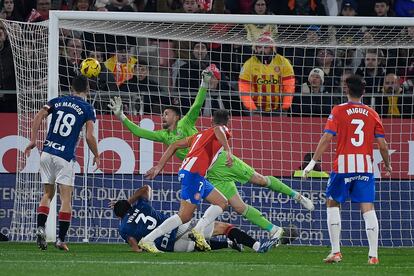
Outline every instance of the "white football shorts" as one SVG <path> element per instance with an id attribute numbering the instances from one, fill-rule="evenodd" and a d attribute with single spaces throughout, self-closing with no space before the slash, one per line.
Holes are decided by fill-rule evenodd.
<path id="1" fill-rule="evenodd" d="M 177 236 L 174 246 L 174 252 L 190 252 L 194 251 L 195 246 L 195 242 L 189 238 L 188 239 L 188 235 L 190 232 L 195 226 L 197 222 L 196 220 L 192 220 L 192 221 L 186 223 L 178 227 Z M 207 241 L 212 237 L 215 222 L 213 222 L 205 228 L 204 232 L 204 236 Z"/>
<path id="2" fill-rule="evenodd" d="M 70 186 L 74 186 L 75 172 L 74 167 L 74 159 L 69 162 L 62 158 L 55 155 L 50 154 L 46 152 L 42 152 L 40 160 L 40 171 L 41 179 L 42 183 L 47 184 L 53 184 L 57 183 L 58 184 Z"/>

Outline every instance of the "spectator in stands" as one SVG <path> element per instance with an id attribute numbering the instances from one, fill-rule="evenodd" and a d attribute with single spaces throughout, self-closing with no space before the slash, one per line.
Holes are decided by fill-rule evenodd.
<path id="1" fill-rule="evenodd" d="M 363 77 L 366 83 L 365 90 L 365 94 L 363 98 L 363 102 L 368 105 L 373 106 L 373 98 L 369 96 L 370 94 L 377 93 L 381 90 L 382 82 L 385 75 L 385 70 L 382 66 L 383 54 L 381 50 L 377 49 L 368 49 L 365 54 L 365 56 L 360 66 L 355 73 L 357 75 Z"/>
<path id="2" fill-rule="evenodd" d="M 44 21 L 49 19 L 49 11 L 51 8 L 51 0 L 37 0 L 36 9 L 33 9 L 31 12 L 27 21 L 30 22 L 39 22 Z"/>
<path id="3" fill-rule="evenodd" d="M 341 5 L 340 16 L 356 16 L 358 13 L 358 5 L 356 1 L 357 0 L 343 0 Z"/>
<path id="4" fill-rule="evenodd" d="M 342 73 L 342 69 L 338 66 L 338 62 L 335 56 L 335 54 L 333 49 L 326 48 L 322 48 L 317 51 L 315 62 L 315 66 L 322 69 L 324 73 L 324 85 L 326 92 L 331 93 L 333 92 L 333 89 L 339 85 L 339 79 Z"/>
<path id="5" fill-rule="evenodd" d="M 140 114 L 146 113 L 147 114 L 159 114 L 163 112 L 163 107 L 171 105 L 169 97 L 167 92 L 162 90 L 162 88 L 155 82 L 149 79 L 149 69 L 147 60 L 143 58 L 139 58 L 137 62 L 134 67 L 134 73 L 133 77 L 120 86 L 120 90 L 126 92 L 130 92 L 133 99 L 132 100 L 135 105 L 133 108 Z"/>
<path id="6" fill-rule="evenodd" d="M 323 86 L 324 82 L 324 73 L 322 69 L 318 68 L 313 68 L 308 77 L 308 81 L 302 84 L 301 89 L 301 96 L 295 96 L 292 107 L 292 114 L 298 114 L 302 116 L 312 116 L 329 115 L 331 108 L 331 95 L 327 94 Z"/>
<path id="7" fill-rule="evenodd" d="M 165 1 L 149 0 L 135 0 L 131 4 L 135 12 L 157 12 L 157 2 L 163 2 Z"/>
<path id="8" fill-rule="evenodd" d="M 341 104 L 347 101 L 347 96 L 346 98 L 348 86 L 346 84 L 346 79 L 353 74 L 353 70 L 351 69 L 345 69 L 342 74 L 340 78 L 340 86 L 335 88 L 334 91 L 336 94 L 340 94 L 343 96 L 335 96 L 333 99 L 333 100 L 332 104 L 335 105 Z"/>
<path id="9" fill-rule="evenodd" d="M 397 17 L 413 17 L 414 15 L 414 1 L 410 0 L 396 0 L 394 4 L 394 9 Z"/>
<path id="10" fill-rule="evenodd" d="M 375 0 L 356 0 L 356 1 L 358 4 L 358 16 L 372 16 L 375 14 L 374 11 Z"/>
<path id="11" fill-rule="evenodd" d="M 17 10 L 14 4 L 14 0 L 3 0 L 2 3 L 2 5 L 0 7 L 0 18 L 14 21 L 24 21 L 24 20 L 19 10 Z"/>
<path id="12" fill-rule="evenodd" d="M 72 4 L 72 8 L 73 10 L 82 11 L 91 11 L 95 10 L 94 5 L 94 1 L 90 0 L 74 0 Z"/>
<path id="13" fill-rule="evenodd" d="M 375 16 L 382 17 L 390 17 L 395 16 L 395 15 L 392 9 L 391 10 L 390 1 L 388 0 L 375 0 L 374 10 L 375 14 Z"/>
<path id="14" fill-rule="evenodd" d="M 413 116 L 413 94 L 409 94 L 406 96 L 403 95 L 403 90 L 400 84 L 400 80 L 398 76 L 393 73 L 389 73 L 384 78 L 382 90 L 383 96 L 375 98 L 375 108 L 378 113 L 383 116 L 390 117 L 407 117 L 409 118 Z"/>
<path id="15" fill-rule="evenodd" d="M 266 0 L 254 0 L 252 4 L 252 13 L 258 15 L 270 15 L 273 14 L 269 11 Z"/>
<path id="16" fill-rule="evenodd" d="M 326 14 L 325 6 L 323 5 L 321 0 L 281 0 L 279 1 L 271 1 L 269 9 L 275 14 L 288 15 L 314 15 L 325 16 Z"/>
<path id="17" fill-rule="evenodd" d="M 8 39 L 7 33 L 4 27 L 0 21 L 0 90 L 14 90 L 16 89 L 15 74 L 13 59 L 12 51 L 10 43 Z M 16 104 L 16 93 L 13 91 L 13 94 L 1 95 L 0 98 L 0 108 L 2 112 L 16 112 L 17 107 Z"/>
<path id="18" fill-rule="evenodd" d="M 115 80 L 118 87 L 122 85 L 126 81 L 132 78 L 134 69 L 137 59 L 129 54 L 127 47 L 124 43 L 116 44 L 116 52 L 108 59 L 104 63 L 106 67 L 110 71 L 114 74 Z"/>
<path id="19" fill-rule="evenodd" d="M 240 97 L 245 108 L 251 112 L 260 112 L 265 115 L 270 115 L 275 114 L 274 111 L 288 111 L 292 105 L 293 96 L 287 95 L 271 95 L 270 93 L 283 93 L 293 94 L 295 91 L 295 78 L 293 68 L 289 60 L 277 53 L 275 43 L 271 37 L 263 34 L 258 40 L 253 48 L 253 55 L 244 63 L 239 76 L 239 87 Z M 251 93 L 269 93 L 264 95 L 253 96 L 249 95 Z"/>
<path id="20" fill-rule="evenodd" d="M 84 49 L 83 44 L 81 40 L 77 38 L 68 38 L 65 43 L 63 55 L 59 61 L 59 75 L 60 87 L 61 91 L 70 91 L 70 84 L 72 83 L 72 79 L 76 76 L 80 74 L 80 65 L 84 57 Z"/>
<path id="21" fill-rule="evenodd" d="M 182 6 L 184 12 L 187 13 L 200 13 L 201 11 L 199 4 L 197 0 L 184 0 Z"/>
<path id="22" fill-rule="evenodd" d="M 134 12 L 134 11 L 130 4 L 128 0 L 111 0 L 108 2 L 110 3 L 106 5 L 106 9 L 109 11 L 124 12 Z"/>

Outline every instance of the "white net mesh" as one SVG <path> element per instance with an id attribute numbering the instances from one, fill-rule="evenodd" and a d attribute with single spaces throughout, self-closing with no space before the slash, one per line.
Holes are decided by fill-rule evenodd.
<path id="1" fill-rule="evenodd" d="M 107 104 L 110 97 L 122 96 L 126 115 L 138 125 L 150 130 L 161 129 L 160 113 L 163 107 L 171 104 L 180 108 L 183 114 L 188 111 L 197 94 L 201 71 L 212 63 L 220 68 L 222 78 L 211 88 L 203 105 L 197 125 L 200 130 L 210 126 L 209 116 L 214 109 L 225 108 L 231 111 L 234 153 L 262 174 L 280 177 L 285 183 L 312 199 L 317 208 L 311 214 L 285 196 L 248 184 L 237 187 L 245 202 L 261 210 L 268 219 L 278 225 L 296 224 L 300 230 L 300 239 L 295 243 L 325 245 L 329 243 L 326 225 L 325 197 L 326 174 L 331 168 L 334 147 L 323 156 L 318 176 L 306 181 L 297 177 L 308 153 L 315 149 L 332 106 L 345 100 L 341 81 L 350 73 L 355 72 L 363 76 L 367 83 L 366 103 L 374 107 L 383 117 L 394 170 L 392 179 L 378 179 L 376 207 L 381 226 L 380 243 L 387 246 L 413 246 L 413 227 L 414 191 L 410 184 L 414 172 L 413 161 L 414 157 L 412 108 L 413 92 L 413 52 L 414 27 L 394 26 L 328 26 L 316 23 L 300 25 L 256 25 L 209 23 L 175 23 L 75 20 L 62 20 L 59 24 L 60 31 L 59 78 L 59 96 L 68 92 L 71 78 L 79 73 L 80 62 L 87 57 L 94 57 L 100 60 L 103 70 L 98 78 L 89 80 L 92 92 L 89 100 L 95 107 L 98 115 L 97 134 L 102 162 L 102 173 L 92 173 L 90 154 L 79 145 L 77 153 L 78 170 L 73 201 L 74 208 L 69 240 L 80 241 L 86 238 L 91 241 L 108 242 L 120 241 L 116 230 L 118 223 L 108 206 L 109 200 L 126 198 L 145 182 L 153 186 L 153 205 L 156 209 L 170 213 L 178 210 L 180 186 L 175 176 L 180 162 L 177 158 L 165 168 L 164 174 L 151 183 L 143 179 L 143 173 L 159 159 L 165 148 L 161 144 L 136 137 L 114 117 L 110 114 Z M 19 114 L 19 135 L 26 138 L 30 137 L 30 123 L 35 112 L 47 101 L 46 87 L 47 69 L 47 28 L 41 26 L 7 22 L 6 26 L 13 46 L 18 84 Z M 239 76 L 244 63 L 253 55 L 254 41 L 264 35 L 272 36 L 277 46 L 277 52 L 288 59 L 294 71 L 295 81 L 294 97 L 290 105 L 288 92 L 274 83 L 272 74 L 261 74 L 245 94 L 253 97 L 258 109 L 253 111 L 246 108 L 246 102 L 240 98 Z M 31 240 L 36 223 L 35 212 L 41 189 L 36 172 L 38 166 L 34 160 L 30 172 L 18 172 L 16 188 L 17 194 L 32 195 L 29 201 L 21 195 L 16 197 L 12 228 L 15 240 Z M 346 245 L 366 245 L 366 239 L 363 220 L 358 207 L 348 203 L 342 206 L 342 242 Z M 241 227 L 258 239 L 268 234 L 245 220 L 231 208 L 220 218 Z M 380 155 L 376 150 L 374 172 L 380 178 Z M 273 102 L 272 110 L 266 110 L 265 102 Z M 23 158 L 19 153 L 19 168 L 24 167 Z M 284 71 L 283 67 L 273 67 L 274 72 Z M 289 106 L 281 111 L 284 104 Z"/>

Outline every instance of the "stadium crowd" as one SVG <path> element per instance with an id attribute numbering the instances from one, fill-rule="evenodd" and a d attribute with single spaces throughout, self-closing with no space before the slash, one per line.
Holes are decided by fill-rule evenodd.
<path id="1" fill-rule="evenodd" d="M 375 44 L 375 39 L 383 32 L 396 31 L 381 27 L 365 27 L 350 31 L 349 35 L 340 33 L 340 28 L 334 29 L 322 26 L 313 25 L 304 27 L 301 39 L 311 46 L 303 47 L 277 47 L 272 34 L 272 26 L 246 26 L 247 33 L 262 44 L 247 46 L 242 45 L 146 39 L 65 30 L 61 31 L 59 71 L 60 90 L 67 91 L 73 77 L 80 74 L 79 68 L 82 60 L 87 57 L 93 57 L 100 61 L 102 70 L 98 78 L 90 81 L 91 91 L 107 91 L 107 93 L 97 93 L 98 98 L 94 103 L 97 110 L 107 114 L 109 96 L 128 95 L 134 104 L 124 107 L 130 113 L 150 113 L 159 114 L 163 105 L 180 105 L 184 114 L 188 111 L 198 90 L 201 72 L 213 63 L 216 67 L 215 75 L 210 84 L 210 94 L 202 111 L 205 116 L 211 115 L 213 109 L 224 108 L 231 110 L 234 115 L 245 115 L 260 114 L 266 116 L 284 115 L 319 116 L 329 114 L 332 106 L 344 100 L 343 82 L 349 74 L 354 73 L 363 77 L 366 83 L 365 103 L 375 108 L 382 117 L 413 117 L 414 50 L 398 48 L 393 49 L 376 47 L 371 49 L 343 48 L 318 48 L 311 45 L 323 45 L 326 40 L 336 40 L 342 44 L 358 41 Z M 0 17 L 9 20 L 35 22 L 47 20 L 50 9 L 88 11 L 219 13 L 270 15 L 367 16 L 414 16 L 414 2 L 405 0 L 285 0 L 281 1 L 251 0 L 165 0 L 95 0 L 2 0 Z M 0 24 L 0 90 L 8 91 L 0 94 L 0 112 L 17 112 L 16 94 L 12 93 L 16 88 L 11 48 L 5 29 Z M 414 26 L 397 29 L 400 37 L 414 42 Z M 255 75 L 254 70 L 259 66 L 272 68 L 263 79 Z M 283 34 L 283 29 L 279 27 L 279 33 Z"/>

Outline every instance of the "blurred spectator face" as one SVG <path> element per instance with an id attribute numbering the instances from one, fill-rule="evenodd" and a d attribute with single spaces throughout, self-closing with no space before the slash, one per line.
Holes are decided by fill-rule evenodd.
<path id="1" fill-rule="evenodd" d="M 318 89 L 320 88 L 322 84 L 322 80 L 319 74 L 314 73 L 309 76 L 309 82 L 312 88 L 316 88 Z"/>
<path id="2" fill-rule="evenodd" d="M 208 53 L 207 48 L 207 46 L 203 43 L 198 43 L 194 45 L 193 49 L 193 53 L 194 57 L 198 60 L 204 60 Z"/>
<path id="3" fill-rule="evenodd" d="M 110 1 L 114 6 L 119 7 L 123 7 L 128 5 L 129 3 L 129 1 L 127 0 L 112 0 Z"/>
<path id="4" fill-rule="evenodd" d="M 116 55 L 117 53 L 117 61 L 120 63 L 124 63 L 125 65 L 128 61 L 128 58 L 127 51 L 124 47 L 124 49 L 118 49 Z"/>
<path id="5" fill-rule="evenodd" d="M 75 4 L 75 9 L 79 10 L 80 11 L 88 11 L 89 9 L 89 0 L 78 0 Z"/>
<path id="6" fill-rule="evenodd" d="M 143 64 L 139 65 L 139 64 L 134 68 L 136 68 L 135 70 L 138 80 L 141 81 L 148 77 L 149 72 L 148 70 L 148 66 Z"/>
<path id="7" fill-rule="evenodd" d="M 368 69 L 374 69 L 378 67 L 378 56 L 376 54 L 372 53 L 367 53 L 365 57 L 365 67 Z"/>
<path id="8" fill-rule="evenodd" d="M 389 10 L 389 4 L 388 6 L 386 2 L 377 2 L 376 4 L 375 2 L 374 10 L 377 16 L 387 16 L 387 14 Z"/>
<path id="9" fill-rule="evenodd" d="M 401 91 L 400 86 L 399 79 L 395 74 L 391 73 L 389 74 L 387 74 L 384 79 L 384 92 L 392 94 L 393 93 L 398 93 Z"/>
<path id="10" fill-rule="evenodd" d="M 82 59 L 83 46 L 81 40 L 75 38 L 71 38 L 67 43 L 67 51 L 68 59 L 74 63 L 79 64 L 81 59 Z"/>
<path id="11" fill-rule="evenodd" d="M 6 41 L 7 37 L 7 34 L 3 26 L 0 23 L 0 44 L 2 44 Z"/>
<path id="12" fill-rule="evenodd" d="M 90 51 L 89 53 L 89 57 L 94 58 L 100 62 L 101 64 L 104 60 L 103 53 L 99 51 Z"/>
<path id="13" fill-rule="evenodd" d="M 197 0 L 184 0 L 183 3 L 183 10 L 187 13 L 196 13 L 200 12 L 200 9 Z"/>
<path id="14" fill-rule="evenodd" d="M 14 9 L 14 1 L 12 0 L 4 0 L 4 11 L 7 13 L 12 13 Z"/>
<path id="15" fill-rule="evenodd" d="M 350 6 L 345 6 L 341 11 L 341 15 L 344 16 L 356 16 L 356 11 Z"/>
<path id="16" fill-rule="evenodd" d="M 254 12 L 259 15 L 265 15 L 267 10 L 267 8 L 266 1 L 264 0 L 257 0 L 254 5 Z"/>
<path id="17" fill-rule="evenodd" d="M 317 59 L 320 65 L 329 65 L 333 62 L 334 58 L 333 54 L 330 50 L 326 49 L 322 49 L 318 51 L 317 55 Z"/>
<path id="18" fill-rule="evenodd" d="M 51 1 L 49 0 L 37 0 L 37 11 L 43 16 L 45 14 L 47 15 L 48 13 L 51 8 Z"/>
<path id="19" fill-rule="evenodd" d="M 342 74 L 340 81 L 342 93 L 345 94 L 347 94 L 348 93 L 347 88 L 348 90 L 348 86 L 346 84 L 346 79 L 352 74 L 347 73 L 343 73 L 345 74 Z"/>
<path id="20" fill-rule="evenodd" d="M 273 55 L 273 47 L 269 45 L 270 46 L 265 45 L 263 46 L 256 46 L 254 49 L 255 53 L 259 55 L 265 55 L 265 56 L 269 55 Z"/>
<path id="21" fill-rule="evenodd" d="M 309 30 L 308 30 L 306 34 L 306 39 L 309 44 L 315 44 L 319 42 L 319 35 L 317 31 Z"/>
<path id="22" fill-rule="evenodd" d="M 412 38 L 414 38 L 414 26 L 411 26 L 407 27 L 407 35 Z"/>

